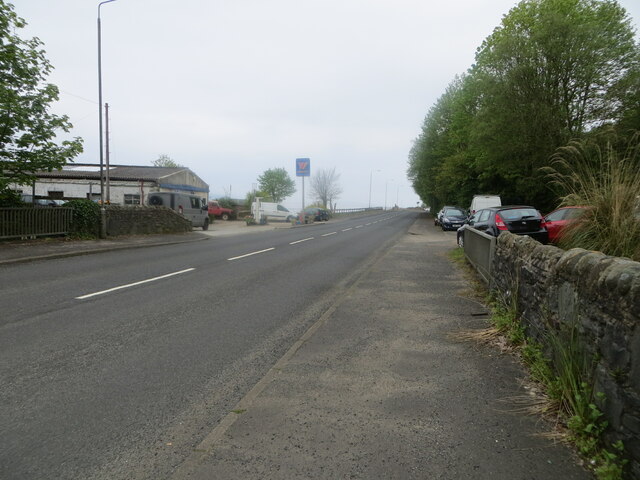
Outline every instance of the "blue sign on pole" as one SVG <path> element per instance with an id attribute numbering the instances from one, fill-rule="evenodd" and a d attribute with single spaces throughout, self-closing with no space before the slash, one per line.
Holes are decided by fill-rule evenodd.
<path id="1" fill-rule="evenodd" d="M 310 158 L 296 158 L 296 176 L 303 177 L 310 177 Z"/>

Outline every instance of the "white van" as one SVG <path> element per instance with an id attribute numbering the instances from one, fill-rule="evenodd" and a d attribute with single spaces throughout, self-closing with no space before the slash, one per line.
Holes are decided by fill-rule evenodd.
<path id="1" fill-rule="evenodd" d="M 472 200 L 471 205 L 469 210 L 469 214 L 472 215 L 478 210 L 485 208 L 497 206 L 502 206 L 501 197 L 497 195 L 475 195 Z"/>
<path id="2" fill-rule="evenodd" d="M 281 220 L 289 222 L 292 218 L 297 218 L 296 214 L 291 212 L 285 207 L 276 203 L 264 202 L 256 202 L 254 201 L 251 208 L 252 215 L 256 218 L 260 217 L 265 220 L 272 219 Z M 258 216 L 257 208 L 258 203 L 260 212 Z"/>
<path id="3" fill-rule="evenodd" d="M 198 196 L 180 193 L 170 192 L 155 192 L 148 195 L 148 205 L 153 206 L 163 206 L 171 209 L 183 216 L 190 221 L 194 227 L 202 227 L 203 230 L 207 230 L 209 225 L 208 206 L 206 200 Z"/>

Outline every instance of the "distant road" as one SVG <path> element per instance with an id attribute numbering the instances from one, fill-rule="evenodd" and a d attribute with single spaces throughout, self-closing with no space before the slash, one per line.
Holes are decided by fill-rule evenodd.
<path id="1" fill-rule="evenodd" d="M 370 257 L 407 229 L 416 217 L 416 212 L 383 212 L 379 214 L 324 223 L 302 228 L 275 230 L 253 235 L 215 238 L 207 241 L 99 254 L 0 267 L 0 468 L 1 479 L 54 478 L 95 478 L 114 479 L 165 478 L 192 450 L 325 310 L 342 290 L 353 282 Z"/>

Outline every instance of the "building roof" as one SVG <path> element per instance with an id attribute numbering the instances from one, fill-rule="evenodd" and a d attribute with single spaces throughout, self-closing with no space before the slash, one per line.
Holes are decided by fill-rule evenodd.
<path id="1" fill-rule="evenodd" d="M 110 165 L 109 172 L 109 177 L 111 180 L 134 181 L 153 181 L 158 182 L 169 176 L 185 171 L 191 171 L 186 167 L 179 167 L 175 168 L 167 167 L 143 166 Z M 93 164 L 71 164 L 63 166 L 62 170 L 46 171 L 40 171 L 36 172 L 37 177 L 42 178 L 75 179 L 100 179 L 100 169 L 99 165 Z"/>

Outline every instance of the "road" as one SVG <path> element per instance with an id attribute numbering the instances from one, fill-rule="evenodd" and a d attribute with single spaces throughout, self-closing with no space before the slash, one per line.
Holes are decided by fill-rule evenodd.
<path id="1" fill-rule="evenodd" d="M 163 478 L 182 461 L 321 314 L 329 308 L 338 294 L 355 281 L 367 262 L 409 228 L 416 214 L 390 211 L 383 214 L 299 228 L 178 245 L 115 252 L 9 266 L 0 269 L 0 302 L 3 311 L 0 321 L 0 478 Z"/>

